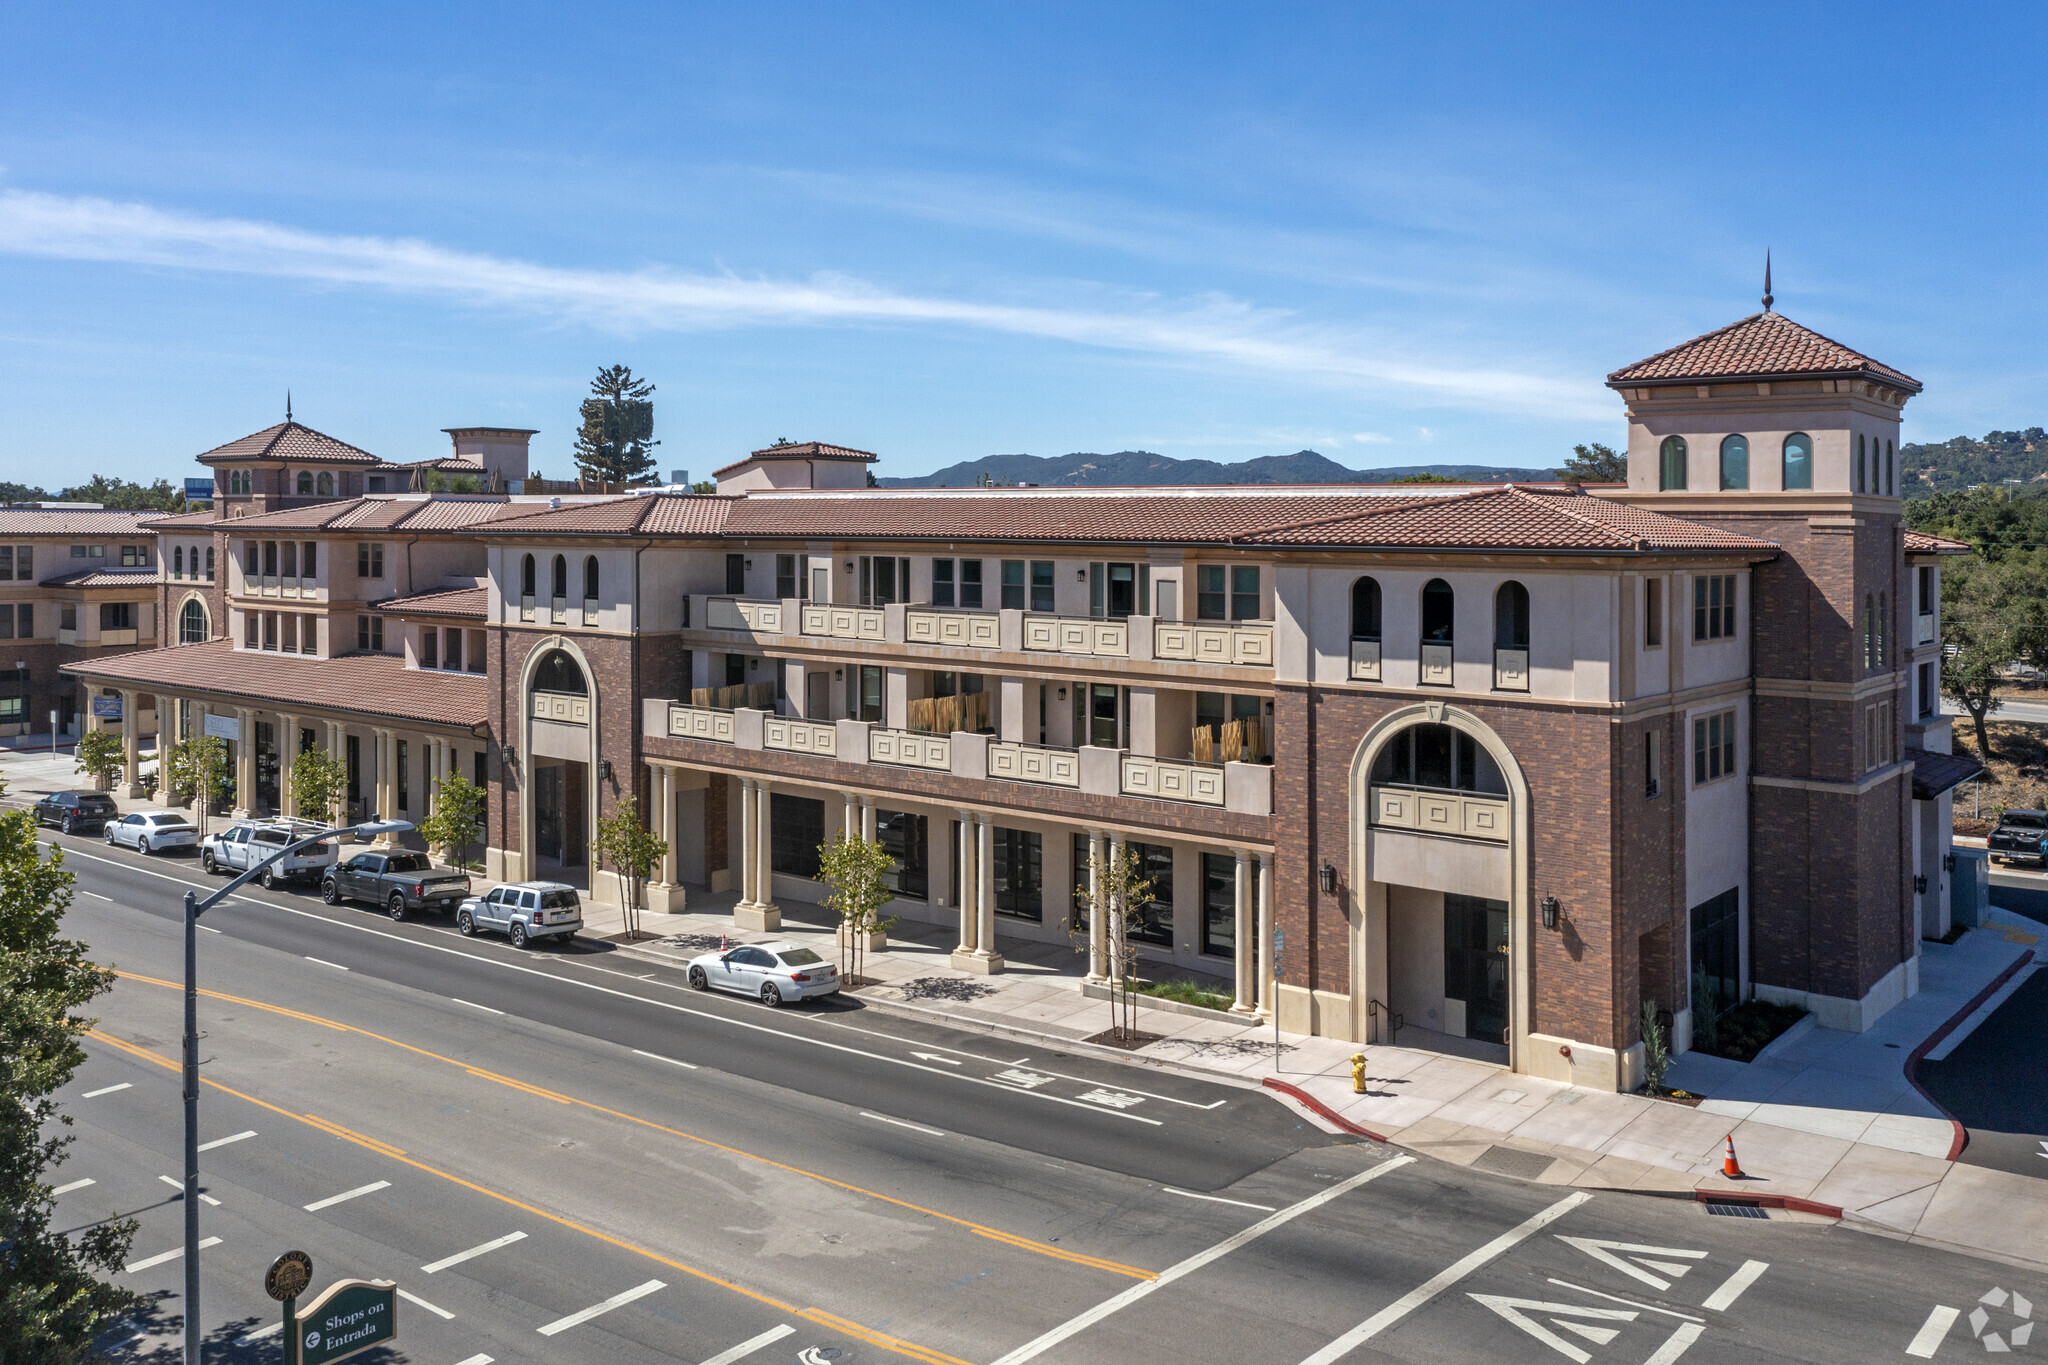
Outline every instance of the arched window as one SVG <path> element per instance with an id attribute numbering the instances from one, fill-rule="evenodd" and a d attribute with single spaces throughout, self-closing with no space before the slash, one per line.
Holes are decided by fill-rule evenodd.
<path id="1" fill-rule="evenodd" d="M 595 556 L 587 556 L 584 567 L 583 578 L 583 596 L 586 602 L 595 601 L 599 595 L 599 565 Z"/>
<path id="2" fill-rule="evenodd" d="M 1875 668 L 1875 595 L 1867 593 L 1863 634 L 1863 643 L 1864 665 L 1866 669 Z"/>
<path id="3" fill-rule="evenodd" d="M 1887 439 L 1885 443 L 1885 492 L 1887 496 L 1895 495 L 1895 450 L 1893 440 Z"/>
<path id="4" fill-rule="evenodd" d="M 1858 433 L 1856 440 L 1854 491 L 1861 492 L 1866 491 L 1865 437 Z"/>
<path id="5" fill-rule="evenodd" d="M 191 598 L 184 604 L 179 617 L 179 644 L 204 643 L 209 637 L 209 626 L 206 612 L 199 598 Z"/>
<path id="6" fill-rule="evenodd" d="M 334 475 L 330 472 L 323 472 L 318 475 L 317 482 L 318 496 L 331 496 L 334 491 Z"/>
<path id="7" fill-rule="evenodd" d="M 173 577 L 180 580 L 184 577 L 184 549 L 182 545 L 174 546 Z"/>
<path id="8" fill-rule="evenodd" d="M 215 550 L 210 546 L 205 549 L 205 577 L 208 582 L 213 581 L 215 577 Z"/>
<path id="9" fill-rule="evenodd" d="M 1739 435 L 1731 435 L 1722 440 L 1720 454 L 1720 487 L 1724 490 L 1739 490 L 1748 488 L 1748 465 L 1749 449 L 1746 437 Z"/>
<path id="10" fill-rule="evenodd" d="M 568 572 L 566 557 L 557 554 L 553 561 L 551 584 L 551 594 L 556 599 L 567 599 Z"/>
<path id="11" fill-rule="evenodd" d="M 1682 437 L 1674 435 L 1664 438 L 1660 448 L 1660 491 L 1683 491 L 1687 486 L 1687 445 Z"/>
<path id="12" fill-rule="evenodd" d="M 525 554 L 522 561 L 521 580 L 521 593 L 524 598 L 534 597 L 536 590 L 536 568 L 535 557 L 531 554 Z"/>
<path id="13" fill-rule="evenodd" d="M 1381 637 L 1382 606 L 1381 589 L 1375 578 L 1365 576 L 1354 580 L 1351 599 L 1351 639 L 1378 641 Z"/>
<path id="14" fill-rule="evenodd" d="M 1530 624 L 1529 596 L 1525 587 L 1518 582 L 1510 580 L 1502 584 L 1496 593 L 1496 619 L 1495 646 L 1500 649 L 1527 650 L 1529 646 Z"/>
<path id="15" fill-rule="evenodd" d="M 1397 733 L 1374 759 L 1371 784 L 1428 788 L 1498 796 L 1509 795 L 1504 775 L 1489 753 L 1469 735 L 1448 725 L 1426 723 L 1412 726 Z"/>
<path id="16" fill-rule="evenodd" d="M 1877 595 L 1876 636 L 1876 665 L 1881 668 L 1888 664 L 1888 639 L 1889 631 L 1888 600 L 1886 592 L 1880 591 Z"/>
<path id="17" fill-rule="evenodd" d="M 1782 487 L 1788 490 L 1813 488 L 1812 438 L 1804 433 L 1793 433 L 1785 438 L 1783 449 L 1783 478 Z"/>
<path id="18" fill-rule="evenodd" d="M 1422 642 L 1448 644 L 1453 642 L 1454 591 L 1443 579 L 1431 579 L 1424 587 L 1422 593 Z"/>
<path id="19" fill-rule="evenodd" d="M 314 475 L 309 471 L 301 471 L 297 476 L 296 486 L 298 495 L 311 497 L 314 493 Z"/>
<path id="20" fill-rule="evenodd" d="M 533 675 L 532 690 L 582 695 L 588 695 L 588 685 L 582 669 L 573 656 L 557 648 L 544 657 Z"/>

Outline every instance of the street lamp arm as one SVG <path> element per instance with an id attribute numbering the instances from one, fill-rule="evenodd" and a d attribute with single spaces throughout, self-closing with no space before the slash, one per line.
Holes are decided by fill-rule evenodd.
<path id="1" fill-rule="evenodd" d="M 408 831 L 415 827 L 410 822 L 393 820 L 370 822 L 324 832 L 286 845 L 234 878 L 203 900 L 197 901 L 192 912 L 195 918 L 226 898 L 240 887 L 259 877 L 264 870 L 282 859 L 306 847 L 339 839 L 343 835 L 375 835 Z"/>

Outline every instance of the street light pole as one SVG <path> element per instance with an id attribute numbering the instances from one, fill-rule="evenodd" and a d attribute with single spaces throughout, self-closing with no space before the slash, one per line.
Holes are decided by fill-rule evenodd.
<path id="1" fill-rule="evenodd" d="M 415 827 L 408 821 L 370 822 L 309 837 L 287 845 L 240 874 L 201 902 L 189 889 L 184 896 L 183 1090 L 184 1148 L 183 1180 L 184 1226 L 184 1365 L 202 1365 L 200 1320 L 198 1118 L 199 1084 L 196 965 L 196 934 L 199 916 L 256 877 L 268 866 L 303 848 L 343 837 L 406 832 Z"/>

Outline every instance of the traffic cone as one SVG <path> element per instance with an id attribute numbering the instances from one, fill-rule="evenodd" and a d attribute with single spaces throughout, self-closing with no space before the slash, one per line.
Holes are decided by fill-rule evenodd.
<path id="1" fill-rule="evenodd" d="M 720 939 L 719 952 L 728 951 L 730 946 L 728 936 L 722 932 Z"/>
<path id="2" fill-rule="evenodd" d="M 1738 1163 L 1732 1140 L 1732 1133 L 1726 1137 L 1723 1174 L 1728 1179 L 1742 1179 L 1746 1178 Z"/>

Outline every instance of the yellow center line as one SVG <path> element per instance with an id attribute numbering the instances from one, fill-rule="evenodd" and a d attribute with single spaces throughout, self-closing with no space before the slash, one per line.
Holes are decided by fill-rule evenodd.
<path id="1" fill-rule="evenodd" d="M 1147 1281 L 1158 1278 L 1155 1272 L 1053 1246 L 808 1170 L 583 1099 L 548 1091 L 365 1029 L 240 996 L 203 989 L 198 994 L 234 1004 L 278 1013 L 355 1034 L 464 1070 L 467 1074 L 654 1130 L 724 1153 L 937 1219 L 1003 1243 L 1042 1256 Z M 182 984 L 125 971 L 116 971 L 120 978 L 180 991 Z"/>
<path id="2" fill-rule="evenodd" d="M 287 1118 L 357 1143 L 378 1154 L 530 1214 L 748 1298 L 776 1310 L 840 1330 L 888 1350 L 934 1365 L 970 1365 L 961 1359 L 882 1334 L 814 1308 L 801 1310 L 786 1302 L 484 1186 L 400 1153 L 397 1149 L 311 1115 L 300 1115 L 203 1076 L 202 1083 L 219 1091 Z M 140 1059 L 180 1073 L 179 1062 L 94 1027 L 86 1035 Z"/>

